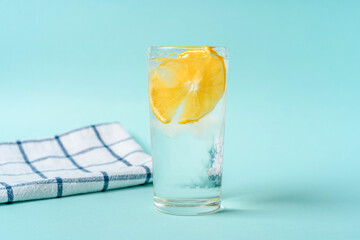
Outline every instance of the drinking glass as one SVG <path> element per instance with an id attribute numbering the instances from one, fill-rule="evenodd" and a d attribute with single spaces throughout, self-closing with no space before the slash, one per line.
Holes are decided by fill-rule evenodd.
<path id="1" fill-rule="evenodd" d="M 228 62 L 228 53 L 226 47 L 205 47 L 149 47 L 147 53 L 148 80 L 150 113 L 151 141 L 153 169 L 154 203 L 158 211 L 178 215 L 196 215 L 217 212 L 221 207 L 222 175 L 223 150 L 226 100 L 226 77 Z"/>

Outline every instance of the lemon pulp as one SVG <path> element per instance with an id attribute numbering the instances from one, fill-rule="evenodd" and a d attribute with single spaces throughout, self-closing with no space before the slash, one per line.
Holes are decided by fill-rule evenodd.
<path id="1" fill-rule="evenodd" d="M 163 123 L 170 123 L 182 103 L 183 105 L 178 123 L 181 124 L 196 122 L 210 112 L 215 106 L 224 93 L 226 84 L 226 71 L 223 57 L 217 54 L 212 47 L 205 46 L 202 50 L 188 50 L 181 53 L 176 57 L 162 58 L 157 59 L 162 62 L 159 66 L 150 72 L 149 77 L 149 95 L 151 108 L 155 116 Z"/>

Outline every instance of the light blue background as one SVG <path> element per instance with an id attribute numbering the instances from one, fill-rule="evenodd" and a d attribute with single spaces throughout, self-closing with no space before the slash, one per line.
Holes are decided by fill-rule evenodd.
<path id="1" fill-rule="evenodd" d="M 14 239 L 328 239 L 359 239 L 360 205 L 359 175 L 360 165 L 360 30 L 360 5 L 358 1 L 117 1 L 0 1 L 0 141 L 49 136 L 89 124 L 118 121 L 149 151 L 150 147 L 145 50 L 150 45 L 216 45 L 229 47 L 228 98 L 224 175 L 224 203 L 226 210 L 218 214 L 200 217 L 176 217 L 157 213 L 152 206 L 152 185 L 64 198 L 20 203 L 0 206 L 0 239 Z"/>

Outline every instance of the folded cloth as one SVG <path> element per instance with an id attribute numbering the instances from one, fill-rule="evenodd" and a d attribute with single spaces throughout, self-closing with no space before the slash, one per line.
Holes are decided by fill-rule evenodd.
<path id="1" fill-rule="evenodd" d="M 151 157 L 143 151 L 133 138 L 117 123 L 109 123 L 90 126 L 78 129 L 49 138 L 42 139 L 0 143 L 0 203 L 29 200 L 33 199 L 52 198 L 90 192 L 102 191 L 148 183 L 152 180 L 152 166 Z"/>

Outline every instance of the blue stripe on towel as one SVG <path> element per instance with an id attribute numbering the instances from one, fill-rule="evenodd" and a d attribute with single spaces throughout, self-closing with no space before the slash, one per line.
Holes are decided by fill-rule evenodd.
<path id="1" fill-rule="evenodd" d="M 19 150 L 20 151 L 22 155 L 24 160 L 31 169 L 37 174 L 41 177 L 45 179 L 46 179 L 46 176 L 44 175 L 39 171 L 30 163 L 28 158 L 24 150 L 20 141 L 17 141 L 17 143 Z"/>
<path id="2" fill-rule="evenodd" d="M 109 165 L 120 162 L 117 160 L 114 161 L 105 163 L 91 164 L 84 167 L 86 168 L 100 166 L 102 166 Z M 52 172 L 67 171 L 71 171 L 80 170 L 77 168 L 72 168 L 68 169 L 59 169 L 45 170 L 41 172 L 43 173 Z M 15 176 L 32 175 L 37 173 L 31 172 L 30 173 L 26 173 L 10 174 L 0 174 L 0 176 Z M 144 163 L 150 162 L 152 160 L 149 160 Z M 133 165 L 136 166 L 143 166 L 141 165 Z"/>
<path id="3" fill-rule="evenodd" d="M 149 167 L 145 165 L 139 165 L 142 167 L 146 170 L 146 178 L 144 184 L 148 183 L 150 181 L 151 177 L 151 172 Z"/>
<path id="4" fill-rule="evenodd" d="M 76 167 L 84 172 L 90 173 L 88 172 L 91 172 L 87 170 L 80 166 L 68 153 L 61 141 L 59 137 L 60 136 L 55 136 L 55 138 L 59 145 L 62 150 L 67 158 L 72 162 L 75 167 L 76 165 Z"/>
<path id="5" fill-rule="evenodd" d="M 103 176 L 99 177 L 91 177 L 71 178 L 62 178 L 63 184 L 66 183 L 84 183 L 97 182 L 101 182 L 105 181 Z M 147 175 L 148 174 L 126 174 L 124 175 L 117 175 L 109 176 L 109 182 L 112 181 L 131 180 L 146 179 Z M 11 185 L 12 189 L 19 187 L 34 185 L 52 184 L 57 183 L 56 179 L 46 179 L 44 180 L 22 183 Z M 0 186 L 0 190 L 7 189 L 6 187 L 1 188 Z"/>
<path id="6" fill-rule="evenodd" d="M 56 177 L 57 187 L 57 198 L 58 198 L 62 197 L 63 191 L 63 182 L 62 178 L 58 177 Z"/>
<path id="7" fill-rule="evenodd" d="M 111 150 L 109 146 L 105 144 L 105 143 L 100 135 L 100 134 L 96 128 L 96 126 L 94 125 L 90 126 L 92 127 L 97 137 L 102 144 L 110 153 L 110 154 L 120 161 L 127 165 L 127 166 L 131 166 L 133 164 L 131 164 L 127 161 L 121 157 L 116 154 L 116 153 Z"/>
<path id="8" fill-rule="evenodd" d="M 105 171 L 101 171 L 102 175 L 103 173 L 104 179 L 104 185 L 102 191 L 106 191 L 108 187 L 109 183 L 109 177 L 107 173 Z"/>
<path id="9" fill-rule="evenodd" d="M 4 186 L 7 191 L 8 200 L 8 204 L 9 203 L 13 202 L 14 198 L 13 190 L 11 186 L 4 182 L 0 182 L 0 184 Z"/>
<path id="10" fill-rule="evenodd" d="M 96 147 L 91 147 L 78 152 L 70 155 L 72 157 L 77 156 L 97 149 L 101 149 L 105 146 L 94 146 Z M 51 158 L 59 158 L 57 159 L 67 158 L 67 156 L 60 156 L 54 155 L 51 155 L 47 156 L 35 159 L 31 161 L 28 162 L 33 163 L 45 160 Z M 110 147 L 129 140 L 133 140 L 131 139 L 133 138 L 130 137 L 120 140 L 108 145 Z M 3 162 L 5 163 L 1 163 L 0 166 L 2 166 L 10 164 L 24 164 L 24 162 Z M 137 150 L 127 154 L 127 156 L 137 152 L 144 152 L 142 151 Z M 56 141 L 56 139 L 52 138 L 52 140 Z M 21 142 L 24 143 L 24 142 L 25 141 Z"/>

